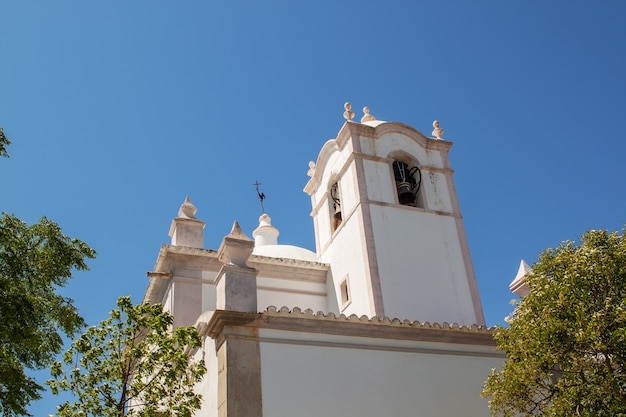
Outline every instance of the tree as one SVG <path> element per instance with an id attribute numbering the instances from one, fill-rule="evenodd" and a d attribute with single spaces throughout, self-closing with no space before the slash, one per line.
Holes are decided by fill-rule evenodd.
<path id="1" fill-rule="evenodd" d="M 490 407 L 493 415 L 512 416 L 576 416 L 613 417 L 626 415 L 626 240 L 624 232 L 590 231 L 582 236 L 580 244 L 565 242 L 555 249 L 549 249 L 542 253 L 532 272 L 525 278 L 531 292 L 516 303 L 516 307 L 508 327 L 500 327 L 494 332 L 498 347 L 507 354 L 508 359 L 502 370 L 493 370 L 486 381 L 483 394 L 490 397 Z"/>
<path id="2" fill-rule="evenodd" d="M 11 143 L 4 133 L 3 129 L 4 128 L 0 127 L 0 156 L 4 157 L 8 157 L 8 154 L 6 150 L 6 146 L 10 145 Z"/>
<path id="3" fill-rule="evenodd" d="M 74 336 L 85 323 L 70 299 L 57 294 L 57 289 L 66 285 L 74 270 L 88 270 L 85 259 L 94 257 L 96 253 L 83 242 L 64 235 L 58 225 L 45 218 L 31 226 L 14 216 L 3 213 L 0 219 L 0 414 L 8 417 L 28 414 L 26 408 L 30 402 L 40 398 L 43 387 L 25 373 L 27 369 L 34 370 L 47 368 L 61 351 L 63 344 L 62 335 Z"/>
<path id="4" fill-rule="evenodd" d="M 112 310 L 109 317 L 97 326 L 91 327 L 73 343 L 62 359 L 68 369 L 64 371 L 62 362 L 56 362 L 52 367 L 53 380 L 47 381 L 54 394 L 58 394 L 61 390 L 70 391 L 77 397 L 77 401 L 64 403 L 58 409 L 58 417 L 90 416 L 107 417 L 135 416 L 140 417 L 167 416 L 191 416 L 200 406 L 201 396 L 193 392 L 194 384 L 200 381 L 206 371 L 203 361 L 193 362 L 190 357 L 193 350 L 201 347 L 201 339 L 195 327 L 182 327 L 171 330 L 174 318 L 158 304 L 152 305 L 147 303 L 133 305 L 129 297 L 120 297 L 117 302 L 118 309 Z"/>

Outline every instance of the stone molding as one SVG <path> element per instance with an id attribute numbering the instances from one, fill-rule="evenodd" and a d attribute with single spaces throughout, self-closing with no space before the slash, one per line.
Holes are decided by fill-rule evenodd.
<path id="1" fill-rule="evenodd" d="M 325 143 L 321 150 L 315 163 L 315 169 L 313 175 L 303 190 L 310 195 L 314 193 L 321 183 L 321 176 L 324 170 L 330 155 L 336 151 L 342 151 L 351 138 L 356 140 L 360 137 L 365 137 L 373 139 L 377 139 L 387 134 L 396 133 L 404 135 L 414 140 L 427 150 L 434 150 L 446 154 L 454 144 L 452 142 L 441 139 L 435 139 L 429 138 L 410 126 L 397 122 L 384 122 L 374 127 L 354 122 L 345 122 L 337 135 L 337 139 L 331 139 Z M 354 151 L 360 152 L 359 148 Z"/>
<path id="2" fill-rule="evenodd" d="M 170 245 L 162 245 L 153 270 L 147 273 L 150 280 L 144 296 L 143 302 L 160 303 L 171 281 L 172 275 L 176 275 L 177 268 L 216 272 L 220 270 L 223 264 L 218 258 L 218 254 L 216 250 Z M 250 266 L 258 270 L 261 275 L 268 273 L 277 278 L 284 279 L 291 279 L 297 275 L 298 279 L 315 282 L 325 282 L 330 265 L 324 263 L 286 258 L 278 258 L 256 255 L 251 255 L 249 262 Z M 208 281 L 204 279 L 189 278 L 204 282 Z"/>
<path id="3" fill-rule="evenodd" d="M 270 307 L 266 311 L 259 313 L 249 313 L 219 310 L 215 311 L 207 324 L 201 326 L 202 335 L 211 337 L 221 344 L 225 327 L 238 326 L 290 331 L 297 332 L 319 333 L 380 339 L 408 340 L 471 345 L 491 347 L 495 348 L 496 344 L 493 338 L 494 329 L 474 324 L 470 326 L 446 323 L 433 323 L 396 319 L 350 315 L 319 312 L 315 313 L 311 310 L 307 310 Z"/>

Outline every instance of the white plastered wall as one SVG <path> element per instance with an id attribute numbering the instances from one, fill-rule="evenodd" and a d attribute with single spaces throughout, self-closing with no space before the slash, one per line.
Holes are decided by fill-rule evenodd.
<path id="1" fill-rule="evenodd" d="M 428 209 L 434 211 L 449 213 L 453 213 L 452 202 L 450 196 L 450 192 L 445 174 L 426 171 L 422 171 L 422 192 L 426 193 L 426 198 L 428 202 Z"/>
<path id="2" fill-rule="evenodd" d="M 351 153 L 351 146 L 348 143 L 342 151 L 337 150 L 330 155 L 325 167 L 320 186 L 314 194 L 312 201 L 322 202 L 316 215 L 316 223 L 318 240 L 318 252 L 321 253 L 320 261 L 331 265 L 330 277 L 327 282 L 334 287 L 328 293 L 328 297 L 340 297 L 341 292 L 339 287 L 345 278 L 349 283 L 351 302 L 342 311 L 342 304 L 340 300 L 328 300 L 327 305 L 328 310 L 338 313 L 364 315 L 371 315 L 369 280 L 367 274 L 368 265 L 365 255 L 362 224 L 363 224 L 362 212 L 354 210 L 358 202 L 358 187 L 356 171 L 353 163 L 349 164 L 349 157 Z M 331 212 L 329 205 L 328 190 L 331 184 L 338 180 L 340 191 L 343 221 L 337 230 L 332 231 L 330 218 Z"/>
<path id="3" fill-rule="evenodd" d="M 324 253 L 321 260 L 331 266 L 330 272 L 333 278 L 328 280 L 334 287 L 335 297 L 341 293 L 339 286 L 346 277 L 349 281 L 351 303 L 342 311 L 337 311 L 338 313 L 364 315 L 370 315 L 369 290 L 366 277 L 367 262 L 363 248 L 363 242 L 360 238 L 362 221 L 360 212 L 356 211 L 352 217 L 344 221 L 339 232 L 335 234 L 333 244 Z M 329 307 L 333 307 L 334 303 L 329 302 Z M 341 308 L 341 302 L 338 303 Z"/>
<path id="4" fill-rule="evenodd" d="M 369 200 L 392 204 L 396 204 L 396 191 L 394 187 L 394 181 L 392 178 L 389 164 L 385 163 L 368 160 L 363 160 L 366 184 Z"/>
<path id="5" fill-rule="evenodd" d="M 203 345 L 201 349 L 197 350 L 193 358 L 194 361 L 204 361 L 207 371 L 204 377 L 194 388 L 195 392 L 202 395 L 201 409 L 194 415 L 205 417 L 217 417 L 218 413 L 218 363 L 215 348 L 215 341 L 209 337 L 203 337 Z"/>
<path id="6" fill-rule="evenodd" d="M 406 136 L 399 133 L 391 133 L 383 135 L 376 139 L 364 137 L 360 137 L 360 142 L 363 153 L 374 156 L 387 157 L 391 152 L 401 150 L 412 155 L 418 160 L 421 165 L 429 165 L 435 167 L 444 167 L 443 160 L 439 152 L 425 149 L 414 140 Z"/>
<path id="7" fill-rule="evenodd" d="M 341 153 L 337 150 L 330 155 L 321 180 L 321 184 L 312 197 L 312 201 L 318 202 L 317 212 L 316 214 L 317 220 L 315 224 L 317 228 L 318 248 L 318 252 L 328 244 L 332 236 L 333 232 L 331 226 L 331 213 L 329 193 L 330 186 L 339 179 L 339 174 L 347 161 L 348 151 L 345 147 Z M 343 213 L 349 211 L 355 200 L 348 195 L 352 192 L 345 183 L 350 181 L 341 177 L 339 182 Z M 352 182 L 350 182 L 350 187 L 352 186 Z"/>
<path id="8" fill-rule="evenodd" d="M 262 374 L 263 415 L 275 417 L 305 417 L 330 416 L 353 417 L 406 416 L 434 417 L 447 416 L 488 417 L 489 413 L 486 400 L 480 397 L 483 382 L 492 368 L 501 366 L 502 358 L 461 353 L 453 354 L 436 351 L 443 347 L 416 342 L 399 343 L 392 349 L 370 345 L 370 340 L 359 338 L 346 338 L 336 337 L 333 344 L 327 345 L 320 341 L 316 344 L 295 342 L 281 343 L 275 336 L 273 341 L 262 342 L 260 346 Z M 261 332 L 268 339 L 274 336 L 269 332 Z M 449 345 L 450 350 L 459 350 L 459 346 Z"/>
<path id="9" fill-rule="evenodd" d="M 180 277 L 174 274 L 172 286 L 172 298 L 174 309 L 172 313 L 174 317 L 174 326 L 179 327 L 192 325 L 197 319 L 202 312 L 202 280 Z"/>
<path id="10" fill-rule="evenodd" d="M 257 276 L 257 301 L 258 311 L 265 311 L 268 307 L 273 306 L 278 308 L 285 307 L 292 309 L 297 306 L 303 310 L 310 309 L 315 312 L 320 311 L 327 311 L 326 283 L 322 282 L 309 282 L 297 280 L 297 276 L 292 280 L 274 278 L 266 276 Z"/>
<path id="11" fill-rule="evenodd" d="M 478 322 L 474 309 L 462 252 L 454 217 L 415 211 L 411 208 L 384 207 L 372 205 L 371 212 L 382 293 L 385 305 L 385 315 L 389 317 L 441 323 L 446 322 L 470 325 Z"/>
<path id="12" fill-rule="evenodd" d="M 202 271 L 202 277 L 203 281 L 202 290 L 202 312 L 209 311 L 214 311 L 216 308 L 216 288 L 214 284 L 217 276 L 217 272 L 211 271 Z"/>

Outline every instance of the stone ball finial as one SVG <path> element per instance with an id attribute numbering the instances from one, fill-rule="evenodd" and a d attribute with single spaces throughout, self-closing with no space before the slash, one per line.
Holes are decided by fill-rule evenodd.
<path id="1" fill-rule="evenodd" d="M 347 101 L 344 105 L 345 112 L 344 110 L 343 116 L 346 120 L 347 121 L 352 121 L 354 117 L 354 113 L 351 109 L 351 104 L 348 102 Z"/>
<path id="2" fill-rule="evenodd" d="M 437 139 L 442 139 L 442 136 L 444 132 L 444 130 L 440 128 L 440 125 L 438 121 L 436 120 L 434 121 L 433 122 L 433 126 L 434 130 L 432 131 L 432 135 Z"/>
<path id="3" fill-rule="evenodd" d="M 189 196 L 186 196 L 185 200 L 181 206 L 178 213 L 178 217 L 183 218 L 196 219 L 195 215 L 197 211 L 197 209 L 191 202 L 189 198 Z"/>
<path id="4" fill-rule="evenodd" d="M 364 108 L 363 106 L 363 111 L 364 115 L 361 119 L 362 124 L 364 122 L 376 120 L 374 116 L 370 114 L 370 110 L 369 107 L 365 106 Z"/>

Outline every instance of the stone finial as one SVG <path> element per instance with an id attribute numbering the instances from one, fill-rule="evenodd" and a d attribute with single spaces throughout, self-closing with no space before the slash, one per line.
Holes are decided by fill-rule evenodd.
<path id="1" fill-rule="evenodd" d="M 245 235 L 241 229 L 239 224 L 236 220 L 229 235 L 225 236 L 218 251 L 218 259 L 223 263 L 236 266 L 240 268 L 249 268 L 246 263 L 253 251 L 255 242 Z"/>
<path id="2" fill-rule="evenodd" d="M 195 215 L 197 211 L 197 209 L 191 202 L 189 198 L 189 196 L 186 196 L 185 200 L 181 206 L 178 213 L 178 217 L 181 218 L 196 219 Z"/>
<path id="3" fill-rule="evenodd" d="M 242 231 L 238 221 L 235 221 L 232 228 L 230 233 L 225 237 L 228 237 L 241 240 L 245 240 L 250 241 L 251 239 L 247 237 L 243 231 Z"/>
<path id="4" fill-rule="evenodd" d="M 183 246 L 199 248 L 203 247 L 205 223 L 195 217 L 197 209 L 191 202 L 188 195 L 178 211 L 178 217 L 174 218 L 170 227 L 169 235 L 171 238 L 171 244 L 175 246 Z"/>
<path id="5" fill-rule="evenodd" d="M 364 108 L 363 106 L 363 111 L 364 115 L 363 116 L 361 119 L 361 123 L 369 121 L 377 120 L 376 119 L 372 114 L 371 116 L 369 107 L 365 106 Z"/>
<path id="6" fill-rule="evenodd" d="M 433 126 L 434 130 L 432 131 L 432 135 L 437 139 L 442 139 L 442 136 L 444 132 L 444 130 L 440 128 L 440 125 L 438 121 L 436 119 L 433 123 Z"/>
<path id="7" fill-rule="evenodd" d="M 307 176 L 312 177 L 316 174 L 315 173 L 316 166 L 315 162 L 311 161 L 310 160 L 309 165 L 308 163 L 309 169 L 307 173 Z"/>
<path id="8" fill-rule="evenodd" d="M 345 112 L 344 110 L 343 116 L 346 120 L 347 121 L 352 121 L 352 120 L 354 117 L 354 113 L 351 109 L 351 104 L 348 102 L 347 101 L 344 105 Z"/>
<path id="9" fill-rule="evenodd" d="M 255 242 L 255 246 L 272 245 L 278 244 L 279 230 L 272 226 L 271 221 L 271 217 L 264 212 L 259 219 L 259 226 L 253 231 L 253 235 Z"/>
<path id="10" fill-rule="evenodd" d="M 531 267 L 522 259 L 516 276 L 509 286 L 510 290 L 515 294 L 521 297 L 525 296 L 531 291 L 525 281 L 527 276 L 533 272 Z"/>

